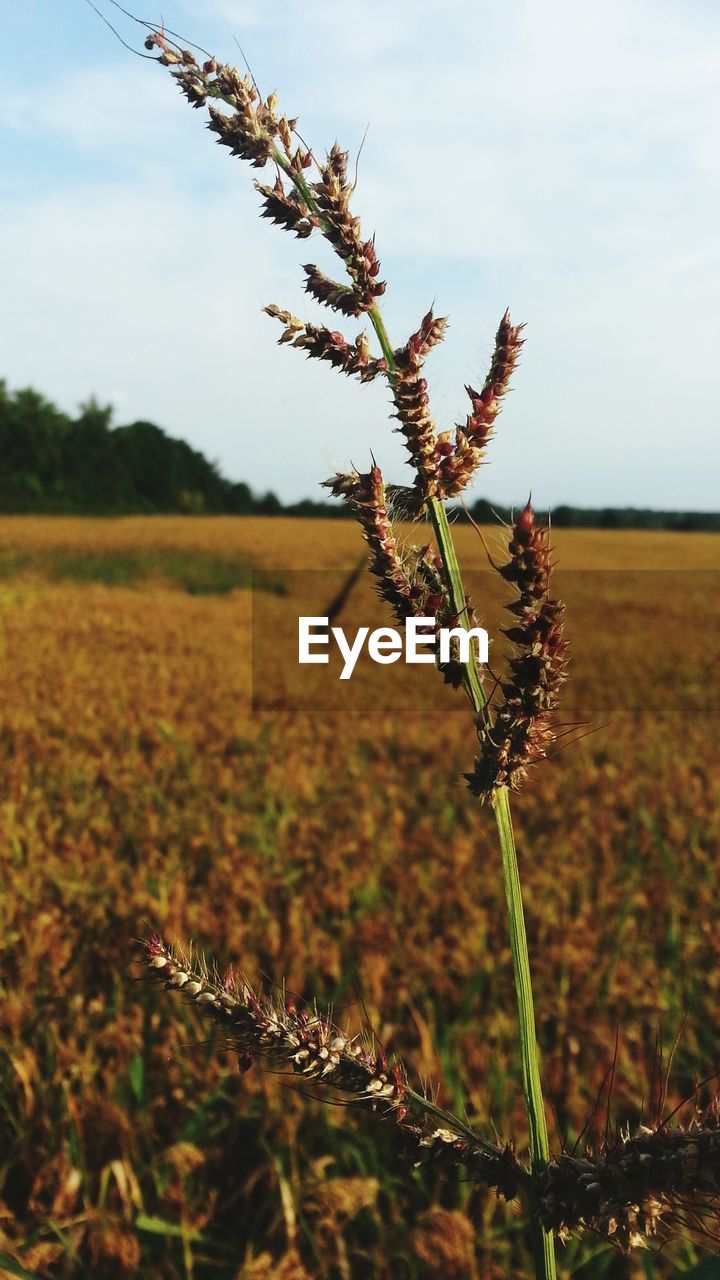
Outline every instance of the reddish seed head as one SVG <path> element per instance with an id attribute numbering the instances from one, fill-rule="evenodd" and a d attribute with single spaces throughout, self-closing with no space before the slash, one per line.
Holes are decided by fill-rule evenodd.
<path id="1" fill-rule="evenodd" d="M 516 519 L 516 530 L 524 532 L 530 532 L 534 527 L 535 521 L 534 512 L 529 501 L 526 506 Z"/>
<path id="2" fill-rule="evenodd" d="M 157 931 L 152 930 L 148 936 L 144 943 L 145 951 L 150 959 L 160 954 L 164 951 L 164 946 L 162 937 Z"/>

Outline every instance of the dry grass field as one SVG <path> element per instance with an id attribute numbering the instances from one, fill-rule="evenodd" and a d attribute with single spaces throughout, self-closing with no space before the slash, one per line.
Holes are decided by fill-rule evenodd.
<path id="1" fill-rule="evenodd" d="M 415 1172 L 396 1148 L 392 1128 L 305 1097 L 291 1082 L 253 1070 L 245 1074 L 182 1003 L 141 981 L 133 942 L 151 922 L 218 958 L 332 1004 L 340 1021 L 368 1019 L 382 1043 L 477 1125 L 523 1141 L 512 976 L 493 823 L 460 782 L 473 757 L 474 734 L 463 696 L 441 688 L 432 704 L 413 706 L 408 689 L 394 698 L 388 673 L 364 673 L 349 703 L 309 708 L 308 687 L 294 682 L 281 631 L 315 574 L 317 605 L 363 554 L 353 522 L 174 518 L 109 520 L 1 518 L 0 543 L 0 1275 L 217 1280 L 498 1279 L 523 1275 L 525 1244 L 515 1211 L 456 1179 Z M 661 1037 L 665 1069 L 677 1034 L 666 1105 L 670 1110 L 720 1066 L 720 772 L 717 766 L 720 539 L 712 535 L 559 531 L 554 542 L 567 585 L 574 666 L 565 713 L 583 735 L 538 772 L 515 803 L 553 1145 L 571 1144 L 595 1109 L 591 1131 L 648 1114 Z M 559 1250 L 560 1274 L 586 1280 L 718 1276 L 720 1264 L 687 1243 L 629 1259 L 587 1240 Z M 383 617 L 364 580 L 346 606 L 349 623 Z M 490 635 L 499 626 L 497 587 L 484 596 L 485 574 L 472 588 Z M 461 562 L 487 568 L 476 532 L 457 532 Z M 618 1060 L 610 1106 L 594 1104 L 616 1048 Z"/>

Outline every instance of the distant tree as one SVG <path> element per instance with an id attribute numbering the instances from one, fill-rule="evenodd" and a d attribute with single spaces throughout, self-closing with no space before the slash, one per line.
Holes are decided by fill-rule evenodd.
<path id="1" fill-rule="evenodd" d="M 229 483 L 227 488 L 228 502 L 228 509 L 231 513 L 240 515 L 249 514 L 256 510 L 256 500 L 249 486 L 245 482 Z"/>
<path id="2" fill-rule="evenodd" d="M 256 506 L 256 510 L 261 514 L 270 515 L 280 514 L 283 509 L 282 504 L 275 494 L 271 492 L 267 492 L 263 498 L 259 499 Z"/>
<path id="3" fill-rule="evenodd" d="M 71 420 L 35 391 L 28 389 L 10 395 L 4 381 L 0 381 L 0 506 L 7 510 L 30 510 L 56 497 L 62 488 L 63 450 L 64 440 Z"/>
<path id="4" fill-rule="evenodd" d="M 112 427 L 113 409 L 92 398 L 80 406 L 77 418 L 70 417 L 31 388 L 10 393 L 5 382 L 0 379 L 0 512 L 64 512 L 121 514 L 167 512 L 277 515 L 284 513 L 306 517 L 349 518 L 346 504 L 307 499 L 285 507 L 272 491 L 258 498 L 245 482 L 230 482 L 203 454 L 149 421 L 139 420 L 128 425 Z M 555 508 L 551 518 L 556 527 L 615 528 L 643 528 L 720 531 L 720 513 L 664 512 L 623 508 L 589 510 L 563 504 Z M 510 509 L 479 497 L 469 510 L 476 523 L 492 524 L 511 519 Z M 455 518 L 466 519 L 463 508 L 454 511 Z"/>
<path id="5" fill-rule="evenodd" d="M 575 509 L 566 505 L 561 505 L 553 509 L 552 514 L 552 521 L 553 525 L 559 528 L 570 527 L 575 523 L 577 516 Z"/>

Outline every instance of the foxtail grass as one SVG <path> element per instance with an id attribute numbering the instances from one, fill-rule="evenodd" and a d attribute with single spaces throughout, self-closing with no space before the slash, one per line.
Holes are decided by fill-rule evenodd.
<path id="1" fill-rule="evenodd" d="M 443 678 L 467 694 L 477 746 L 466 776 L 471 792 L 494 813 L 515 981 L 522 1080 L 528 1123 L 529 1165 L 510 1148 L 480 1137 L 413 1087 L 402 1064 L 389 1064 L 374 1047 L 353 1040 L 314 1005 L 300 1008 L 282 996 L 263 998 L 244 979 L 226 978 L 180 954 L 154 932 L 145 942 L 143 955 L 149 973 L 193 1003 L 214 1022 L 246 1067 L 257 1058 L 300 1075 L 320 1091 L 330 1088 L 378 1118 L 393 1123 L 416 1163 L 429 1160 L 462 1167 L 470 1177 L 508 1199 L 519 1199 L 533 1230 L 535 1280 L 552 1280 L 556 1273 L 554 1239 L 588 1229 L 625 1249 L 668 1236 L 680 1226 L 703 1221 L 720 1189 L 720 1139 L 715 1110 L 696 1117 L 688 1128 L 662 1123 L 603 1143 L 597 1152 L 551 1156 L 539 1067 L 531 976 L 519 866 L 512 823 L 511 796 L 548 754 L 556 740 L 555 713 L 569 658 L 562 603 L 552 593 L 550 532 L 527 503 L 509 531 L 506 560 L 495 568 L 513 592 L 507 636 L 514 648 L 491 694 L 485 689 L 484 674 L 473 655 L 440 668 Z M 380 308 L 386 289 L 375 241 L 351 207 L 354 190 L 347 153 L 337 145 L 318 157 L 298 133 L 296 119 L 282 111 L 275 94 L 263 98 L 251 74 L 184 48 L 165 32 L 148 27 L 146 50 L 168 71 L 191 107 L 208 112 L 208 127 L 220 145 L 264 175 L 256 184 L 262 216 L 303 242 L 320 235 L 335 253 L 343 278 L 331 279 L 313 262 L 304 263 L 305 291 L 320 307 L 338 314 L 343 330 L 302 320 L 275 303 L 264 310 L 281 327 L 278 340 L 362 383 L 385 379 L 412 473 L 409 485 L 388 487 L 377 463 L 330 478 L 328 488 L 350 506 L 362 529 L 380 595 L 399 621 L 433 612 L 439 625 L 467 625 L 475 609 L 465 592 L 446 506 L 463 493 L 484 461 L 523 346 L 525 330 L 505 313 L 499 322 L 493 356 L 479 391 L 468 385 L 469 411 L 453 430 L 439 430 L 431 408 L 424 363 L 445 335 L 448 321 L 429 310 L 406 340 L 393 345 Z M 392 506 L 430 525 L 435 545 L 404 546 L 393 527 Z"/>

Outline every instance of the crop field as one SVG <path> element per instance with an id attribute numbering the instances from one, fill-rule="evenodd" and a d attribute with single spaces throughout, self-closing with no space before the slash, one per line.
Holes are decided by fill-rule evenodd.
<path id="1" fill-rule="evenodd" d="M 246 1072 L 185 1003 L 142 979 L 135 941 L 153 924 L 218 961 L 332 1006 L 338 1022 L 367 1026 L 439 1100 L 486 1132 L 524 1143 L 513 981 L 492 818 L 463 786 L 476 743 L 470 708 L 426 667 L 396 685 L 386 669 L 361 670 L 342 700 L 328 674 L 298 677 L 291 655 L 298 612 L 322 613 L 364 554 L 353 521 L 160 517 L 109 520 L 1 518 L 0 531 L 0 1275 L 166 1280 L 426 1280 L 503 1280 L 524 1275 L 526 1243 L 516 1210 L 455 1176 L 412 1167 L 390 1123 L 314 1098 L 296 1081 L 254 1068 Z M 554 539 L 573 652 L 562 750 L 528 782 L 514 803 L 553 1149 L 594 1140 L 606 1129 L 682 1105 L 720 1065 L 720 805 L 718 664 L 720 537 L 701 534 L 559 531 Z M 560 1275 L 581 1280 L 712 1280 L 720 1263 L 691 1243 L 624 1256 L 586 1239 L 558 1248 Z M 499 637 L 501 596 L 476 531 L 463 525 L 457 539 L 481 620 Z M 383 608 L 362 576 L 340 606 L 343 625 L 382 624 Z"/>

